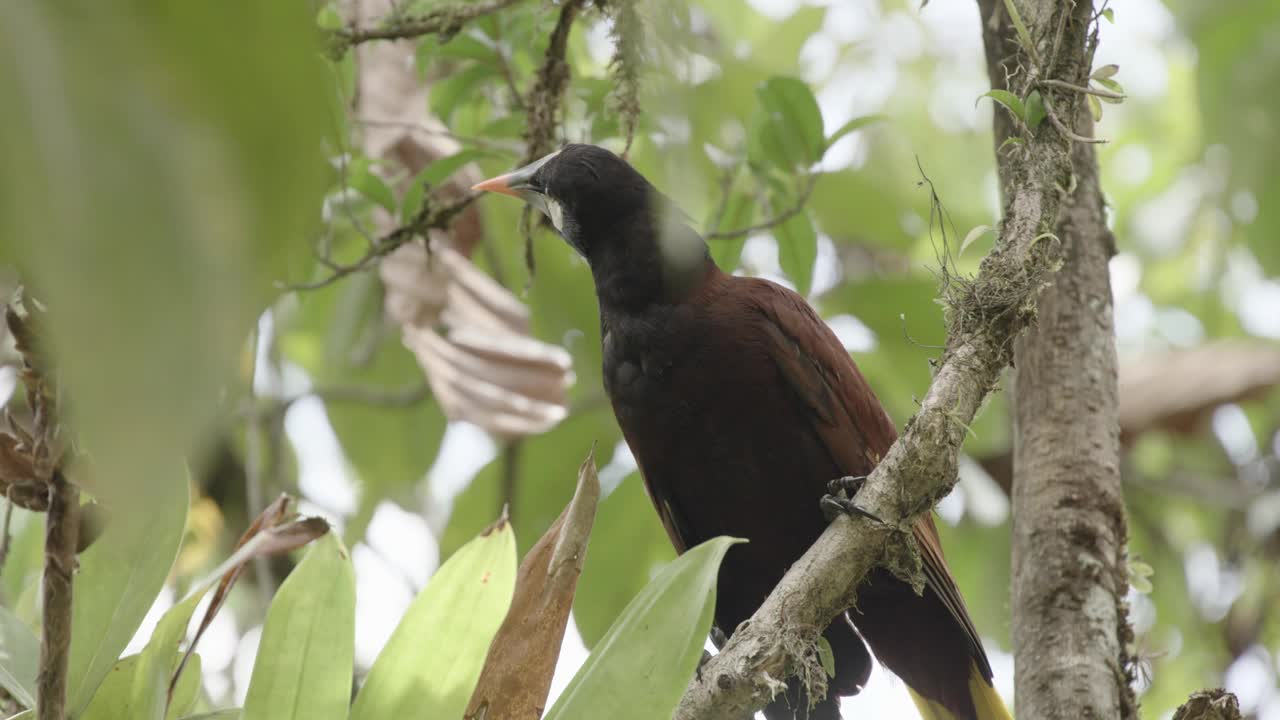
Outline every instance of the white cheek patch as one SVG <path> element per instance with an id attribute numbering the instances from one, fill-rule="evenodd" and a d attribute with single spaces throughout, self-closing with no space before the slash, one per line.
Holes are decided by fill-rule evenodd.
<path id="1" fill-rule="evenodd" d="M 548 216 L 555 228 L 559 231 L 563 231 L 563 210 L 560 204 L 549 196 L 546 200 L 546 208 Z"/>

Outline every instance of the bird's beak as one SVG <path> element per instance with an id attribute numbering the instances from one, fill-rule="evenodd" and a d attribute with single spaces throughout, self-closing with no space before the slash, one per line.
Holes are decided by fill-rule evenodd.
<path id="1" fill-rule="evenodd" d="M 522 198 L 526 198 L 533 188 L 530 182 L 535 173 L 545 164 L 559 152 L 557 150 L 525 166 L 511 172 L 484 181 L 472 186 L 472 190 L 494 192 Z"/>
<path id="2" fill-rule="evenodd" d="M 521 177 L 523 169 L 488 179 L 472 186 L 472 190 L 494 192 L 517 197 L 521 197 L 520 190 L 528 186 L 522 184 L 527 181 L 527 176 Z"/>

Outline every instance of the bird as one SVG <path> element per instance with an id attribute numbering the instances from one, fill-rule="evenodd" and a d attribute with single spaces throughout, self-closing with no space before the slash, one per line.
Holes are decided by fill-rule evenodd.
<path id="1" fill-rule="evenodd" d="M 894 424 L 836 335 L 802 296 L 770 280 L 727 274 L 713 262 L 707 245 L 675 203 L 621 157 L 595 144 L 568 144 L 527 165 L 475 185 L 473 189 L 515 196 L 544 214 L 561 237 L 589 265 L 599 306 L 604 388 L 654 507 L 678 553 L 722 534 L 749 539 L 726 554 L 718 576 L 713 638 L 728 636 L 760 606 L 788 569 L 823 533 L 833 505 L 853 506 L 827 492 L 838 487 L 853 491 L 897 439 Z M 856 695 L 869 679 L 873 657 L 904 681 L 925 720 L 1007 720 L 1009 714 L 993 686 L 991 665 L 944 557 L 932 515 L 927 513 L 912 526 L 927 580 L 922 594 L 884 568 L 873 570 L 857 589 L 856 605 L 838 616 L 823 633 L 836 663 L 827 696 L 813 705 L 796 678 L 763 710 L 767 719 L 838 720 L 840 696 Z"/>

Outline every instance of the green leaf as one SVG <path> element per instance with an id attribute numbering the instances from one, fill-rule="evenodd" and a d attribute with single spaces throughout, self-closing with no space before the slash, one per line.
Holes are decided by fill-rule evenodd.
<path id="1" fill-rule="evenodd" d="M 506 614 L 514 589 L 516 573 L 515 537 L 510 524 L 504 520 L 463 547 L 442 566 L 414 600 L 374 664 L 352 707 L 351 720 L 380 720 L 384 718 L 461 718 L 482 668 L 489 644 Z"/>
<path id="2" fill-rule="evenodd" d="M 848 121 L 827 138 L 824 150 L 829 148 L 846 135 L 861 129 L 867 126 L 886 119 L 886 116 L 878 114 L 873 114 L 854 118 Z"/>
<path id="3" fill-rule="evenodd" d="M 419 181 L 429 186 L 434 186 L 441 183 L 466 164 L 488 155 L 484 150 L 466 149 L 449 156 L 438 159 L 431 163 L 419 173 L 415 181 Z"/>
<path id="4" fill-rule="evenodd" d="M 431 88 L 428 106 L 432 113 L 438 116 L 442 122 L 449 123 L 454 112 L 460 104 L 474 97 L 476 88 L 487 79 L 496 75 L 496 70 L 491 64 L 477 63 L 435 82 Z"/>
<path id="5" fill-rule="evenodd" d="M 371 201 L 376 203 L 389 212 L 395 213 L 396 207 L 396 200 L 393 192 L 383 179 L 373 172 L 367 159 L 359 158 L 348 165 L 347 172 L 347 182 L 349 186 Z"/>
<path id="6" fill-rule="evenodd" d="M 169 521 L 144 502 L 160 484 L 176 481 L 168 461 L 157 462 L 156 449 L 175 454 L 197 446 L 225 410 L 224 396 L 237 368 L 244 339 L 277 291 L 273 283 L 290 278 L 306 261 L 327 171 L 317 155 L 330 122 L 324 68 L 316 49 L 313 8 L 307 3 L 181 3 L 167 6 L 130 2 L 77 8 L 43 3 L 0 3 L 0 97 L 0 156 L 0 256 L 22 269 L 23 279 L 50 310 L 45 328 L 66 398 L 74 398 L 76 440 L 93 458 L 94 493 L 110 504 L 119 526 Z M 110 665 L 90 676 L 71 674 L 72 685 L 94 685 Z M 107 57 L 113 81 L 101 82 Z M 121 623 L 110 632 L 132 632 Z"/>
<path id="7" fill-rule="evenodd" d="M 68 673 L 68 710 L 75 717 L 87 707 L 102 680 L 131 639 L 164 583 L 173 564 L 183 535 L 188 506 L 188 480 L 180 465 L 170 460 L 170 480 L 153 489 L 145 504 L 148 518 L 114 516 L 98 540 L 79 556 L 80 570 L 75 579 L 73 602 L 73 631 Z M 151 460 L 164 466 L 164 460 L 153 453 Z"/>
<path id="8" fill-rule="evenodd" d="M 316 26 L 324 30 L 339 30 L 343 28 L 344 24 L 341 17 L 335 8 L 331 5 L 326 5 L 317 12 L 316 19 Z"/>
<path id="9" fill-rule="evenodd" d="M 185 716 L 180 720 L 240 720 L 242 712 L 240 708 L 231 708 Z"/>
<path id="10" fill-rule="evenodd" d="M 644 588 L 660 567 L 674 560 L 675 552 L 643 485 L 643 480 L 637 471 L 629 475 L 601 502 L 575 599 L 574 620 L 587 648 L 595 647 L 630 601 Z"/>
<path id="11" fill-rule="evenodd" d="M 719 536 L 692 549 L 667 566 L 629 604 L 545 716 L 545 720 L 566 720 L 589 717 L 606 717 L 616 720 L 647 720 L 671 715 L 697 667 L 712 622 L 717 574 L 725 552 L 740 539 Z"/>
<path id="12" fill-rule="evenodd" d="M 1102 16 L 1108 20 L 1108 22 L 1114 24 L 1114 10 L 1111 8 L 1105 8 L 1102 12 Z"/>
<path id="13" fill-rule="evenodd" d="M 1101 121 L 1103 114 L 1103 109 L 1099 98 L 1094 95 L 1088 95 L 1087 98 L 1092 116 L 1095 123 Z"/>
<path id="14" fill-rule="evenodd" d="M 141 720 L 162 720 L 165 716 L 168 688 L 172 674 L 182 656 L 177 653 L 179 644 L 185 636 L 188 625 L 198 603 L 208 589 L 205 585 L 171 608 L 162 616 L 143 651 L 139 655 L 131 692 L 132 717 Z M 189 663 L 183 670 L 181 681 L 193 673 Z"/>
<path id="15" fill-rule="evenodd" d="M 819 636 L 817 646 L 820 661 L 824 670 L 829 677 L 835 677 L 835 663 L 834 654 L 829 642 L 825 637 Z"/>
<path id="16" fill-rule="evenodd" d="M 1091 74 L 1091 78 L 1097 80 L 1110 78 L 1118 73 L 1119 67 L 1117 64 L 1107 64 L 1097 69 Z"/>
<path id="17" fill-rule="evenodd" d="M 133 704 L 133 688 L 139 668 L 140 656 L 135 654 L 123 658 L 115 663 L 99 687 L 90 704 L 83 713 L 75 716 L 79 720 L 119 720 L 126 717 L 132 720 L 144 717 L 140 708 Z M 175 689 L 172 708 L 167 717 L 171 720 L 190 710 L 194 703 L 200 686 L 200 655 L 193 655 Z M 170 663 L 176 663 L 179 658 L 176 654 L 168 659 Z"/>
<path id="18" fill-rule="evenodd" d="M 979 96 L 979 100 L 983 97 L 990 97 L 996 102 L 1004 107 L 1018 119 L 1026 122 L 1027 111 L 1021 99 L 1011 92 L 998 89 L 993 89 Z"/>
<path id="19" fill-rule="evenodd" d="M 814 263 L 817 255 L 817 237 L 807 211 L 802 210 L 777 227 L 774 232 L 778 244 L 779 262 L 784 273 L 794 282 L 799 293 L 807 296 L 811 287 Z"/>
<path id="20" fill-rule="evenodd" d="M 1093 78 L 1095 82 L 1114 93 L 1124 95 L 1125 91 L 1122 85 L 1117 81 L 1108 77 Z M 1098 99 L 1111 104 L 1120 104 L 1123 100 L 1119 98 L 1101 97 Z"/>
<path id="21" fill-rule="evenodd" d="M 304 718 L 316 720 L 346 720 L 350 701 L 354 652 L 354 574 L 348 553 L 334 533 L 328 533 L 313 544 L 299 565 L 293 570 L 277 592 L 268 611 L 243 711 L 243 720 L 280 720 L 284 718 Z"/>
<path id="22" fill-rule="evenodd" d="M 756 92 L 760 107 L 753 120 L 752 140 L 748 148 L 749 157 L 758 164 L 767 162 L 783 169 L 806 168 L 819 160 L 826 147 L 822 117 L 815 98 L 807 84 L 795 78 L 776 76 L 768 79 Z"/>
<path id="23" fill-rule="evenodd" d="M 1026 116 L 1025 120 L 1028 127 L 1034 131 L 1043 121 L 1047 115 L 1046 110 L 1042 96 L 1038 90 L 1033 90 L 1027 98 L 1026 107 Z"/>
<path id="24" fill-rule="evenodd" d="M 754 195 L 739 187 L 746 184 L 745 173 L 740 173 L 729 190 L 730 195 L 724 205 L 723 212 L 719 218 L 711 217 L 707 225 L 710 229 L 717 232 L 729 232 L 751 226 L 755 220 L 759 202 Z M 736 237 L 728 238 L 717 238 L 708 241 L 713 261 L 725 272 L 731 272 L 737 268 L 747 237 L 745 233 Z"/>
<path id="25" fill-rule="evenodd" d="M 39 640 L 23 622 L 6 607 L 0 605 L 0 685 L 23 706 L 31 708 L 35 705 L 37 667 L 39 652 Z"/>

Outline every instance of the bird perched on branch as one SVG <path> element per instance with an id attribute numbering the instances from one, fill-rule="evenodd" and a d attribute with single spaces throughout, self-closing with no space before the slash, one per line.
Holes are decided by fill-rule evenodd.
<path id="1" fill-rule="evenodd" d="M 821 534 L 825 526 L 823 507 L 855 509 L 850 500 L 825 494 L 830 482 L 856 493 L 857 478 L 869 474 L 897 437 L 894 425 L 837 337 L 800 295 L 769 281 L 728 275 L 713 263 L 705 243 L 668 199 L 621 158 L 597 146 L 573 144 L 513 172 L 481 183 L 474 188 L 516 196 L 546 214 L 559 233 L 589 263 L 598 297 L 603 346 L 604 383 L 621 428 L 672 543 L 680 553 L 719 534 L 749 538 L 750 542 L 727 553 L 719 576 L 715 624 L 728 634 L 754 613 L 788 569 Z M 838 616 L 824 632 L 836 662 L 829 695 L 812 708 L 797 680 L 764 711 L 768 718 L 839 719 L 838 697 L 857 693 L 869 677 L 872 653 L 906 683 L 926 719 L 992 720 L 1009 716 L 993 687 L 991 667 L 944 558 L 932 517 L 925 514 L 914 527 L 927 582 L 922 596 L 885 569 L 874 570 L 857 590 L 857 606 Z"/>

